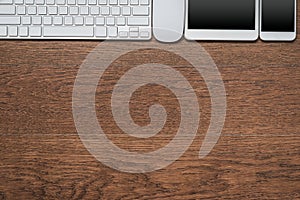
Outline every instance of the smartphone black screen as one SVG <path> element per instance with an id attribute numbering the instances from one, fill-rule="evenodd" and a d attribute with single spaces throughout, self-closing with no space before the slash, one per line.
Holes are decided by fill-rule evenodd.
<path id="1" fill-rule="evenodd" d="M 255 0 L 189 0 L 188 9 L 188 29 L 208 29 L 241 30 L 255 30 Z"/>
<path id="2" fill-rule="evenodd" d="M 294 32 L 295 30 L 295 0 L 262 0 L 262 26 L 261 30 L 264 32 Z"/>

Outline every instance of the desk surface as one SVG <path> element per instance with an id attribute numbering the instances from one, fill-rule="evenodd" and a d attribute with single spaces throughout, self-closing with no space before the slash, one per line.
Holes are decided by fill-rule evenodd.
<path id="1" fill-rule="evenodd" d="M 204 84 L 198 95 L 201 100 L 201 116 L 200 127 L 193 143 L 183 156 L 166 168 L 146 174 L 130 174 L 120 172 L 105 166 L 94 158 L 84 147 L 77 134 L 72 115 L 72 92 L 75 79 L 79 68 L 88 53 L 97 46 L 100 42 L 66 41 L 0 41 L 0 199 L 38 199 L 42 198 L 51 199 L 193 199 L 300 199 L 300 60 L 300 39 L 292 43 L 265 43 L 258 41 L 254 43 L 214 42 L 200 42 L 214 60 L 224 81 L 227 95 L 227 115 L 223 131 L 218 143 L 209 155 L 203 159 L 198 159 L 198 151 L 209 123 L 210 109 L 210 99 Z M 112 114 L 104 109 L 102 114 L 107 115 L 107 119 L 100 119 L 109 133 L 109 137 L 122 147 L 132 151 L 145 152 L 158 148 L 167 143 L 174 135 L 161 134 L 153 140 L 138 142 L 127 138 L 128 143 L 124 144 L 120 138 L 113 134 L 119 132 L 110 118 Z M 148 103 L 155 99 L 154 93 L 166 94 L 163 100 L 172 108 L 178 106 L 170 93 L 162 87 L 144 88 L 148 92 L 133 97 L 132 115 L 141 125 L 149 123 L 147 108 Z M 108 72 L 107 76 L 110 81 L 114 82 L 114 72 Z M 102 102 L 102 96 L 97 93 L 97 102 Z M 169 133 L 175 127 L 170 127 L 165 130 Z M 110 91 L 112 85 L 108 84 L 106 90 Z M 178 122 L 179 118 L 175 116 L 174 120 Z M 188 74 L 186 79 L 192 79 Z M 298 22 L 298 34 L 300 25 Z"/>

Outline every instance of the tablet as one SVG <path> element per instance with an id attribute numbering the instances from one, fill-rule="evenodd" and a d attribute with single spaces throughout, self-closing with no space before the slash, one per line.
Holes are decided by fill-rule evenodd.
<path id="1" fill-rule="evenodd" d="M 186 0 L 186 8 L 187 10 L 186 15 L 185 38 L 189 40 L 222 40 L 253 41 L 258 38 L 259 28 L 259 0 Z"/>

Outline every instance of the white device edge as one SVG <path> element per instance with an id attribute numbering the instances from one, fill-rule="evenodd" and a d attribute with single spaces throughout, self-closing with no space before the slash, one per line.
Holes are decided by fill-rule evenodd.
<path id="1" fill-rule="evenodd" d="M 296 39 L 297 35 L 297 28 L 296 30 L 297 24 L 297 0 L 293 0 L 295 1 L 295 6 L 294 23 L 294 27 L 295 31 L 293 32 L 270 32 L 262 31 L 262 1 L 264 0 L 260 0 L 260 21 L 259 19 L 260 24 L 259 31 L 260 35 L 260 39 L 264 41 L 293 41 Z"/>
<path id="2" fill-rule="evenodd" d="M 259 35 L 259 0 L 255 0 L 255 30 L 230 30 L 214 29 L 216 30 L 208 29 L 188 29 L 188 18 L 189 0 L 186 0 L 185 30 L 185 34 L 184 35 L 185 39 L 190 40 L 218 40 L 223 41 L 227 40 L 232 41 L 255 41 L 258 39 Z"/>

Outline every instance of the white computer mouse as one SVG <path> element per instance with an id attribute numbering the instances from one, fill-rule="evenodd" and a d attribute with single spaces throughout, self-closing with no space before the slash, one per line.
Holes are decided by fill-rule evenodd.
<path id="1" fill-rule="evenodd" d="M 182 38 L 184 30 L 185 16 L 185 0 L 153 0 L 153 34 L 156 39 L 161 42 L 176 42 L 180 40 Z"/>

